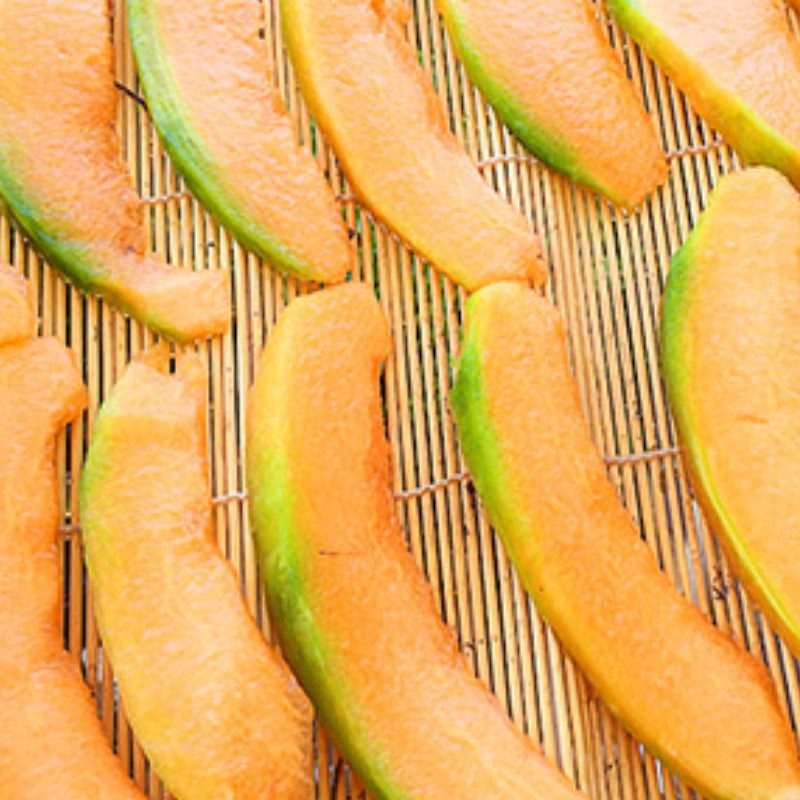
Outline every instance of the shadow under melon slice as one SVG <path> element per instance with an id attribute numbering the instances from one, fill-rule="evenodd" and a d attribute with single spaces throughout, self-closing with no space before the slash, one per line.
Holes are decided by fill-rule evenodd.
<path id="1" fill-rule="evenodd" d="M 361 201 L 435 268 L 469 290 L 501 279 L 542 282 L 546 276 L 538 242 L 525 218 L 489 187 L 450 130 L 428 76 L 420 67 L 415 49 L 406 41 L 403 25 L 408 8 L 403 0 L 280 0 L 284 38 L 309 109 L 335 152 L 350 183 Z"/>
<path id="2" fill-rule="evenodd" d="M 696 111 L 717 130 L 747 163 L 768 165 L 783 172 L 795 185 L 800 186 L 800 46 L 788 27 L 784 10 L 775 0 L 609 0 L 609 8 L 617 20 L 686 94 Z"/>
<path id="3" fill-rule="evenodd" d="M 440 0 L 438 4 L 458 53 L 471 78 L 512 131 L 535 156 L 577 182 L 598 191 L 623 207 L 633 208 L 667 178 L 667 164 L 654 127 L 625 72 L 622 62 L 605 38 L 590 6 L 579 0 Z"/>
<path id="4" fill-rule="evenodd" d="M 283 663 L 263 639 L 243 602 L 237 578 L 213 541 L 206 435 L 206 373 L 198 356 L 179 356 L 176 374 L 170 374 L 168 353 L 160 348 L 130 365 L 99 413 L 81 482 L 81 513 L 84 545 L 99 627 L 131 725 L 156 771 L 173 794 L 186 800 L 235 797 L 239 800 L 308 800 L 312 796 L 310 707 Z"/>
<path id="5" fill-rule="evenodd" d="M 56 475 L 56 437 L 65 425 L 79 415 L 85 403 L 85 391 L 71 353 L 57 340 L 32 338 L 0 347 L 0 538 L 0 772 L 0 795 L 17 800 L 87 800 L 145 800 L 126 776 L 122 763 L 114 756 L 98 720 L 96 708 L 75 661 L 63 650 L 61 571 L 57 530 L 60 519 Z M 20 325 L 25 324 L 27 310 L 21 309 Z"/>
<path id="6" fill-rule="evenodd" d="M 2 0 L 0 7 L 0 196 L 37 249 L 79 289 L 99 295 L 159 333 L 182 342 L 223 332 L 228 327 L 230 314 L 228 276 L 220 270 L 172 269 L 146 253 L 146 231 L 143 204 L 135 192 L 133 181 L 119 155 L 120 142 L 114 131 L 118 95 L 113 76 L 113 52 L 106 0 L 78 0 L 55 3 L 45 0 Z"/>
<path id="7" fill-rule="evenodd" d="M 430 590 L 405 546 L 390 488 L 389 449 L 385 439 L 379 382 L 381 366 L 392 347 L 387 322 L 370 287 L 350 284 L 295 300 L 280 318 L 261 359 L 249 399 L 247 457 L 252 519 L 271 617 L 290 663 L 314 702 L 325 727 L 376 798 L 383 800 L 450 800 L 467 797 L 500 800 L 576 800 L 581 797 L 510 722 L 496 700 L 472 674 L 453 637 L 437 614 Z"/>
<path id="8" fill-rule="evenodd" d="M 250 0 L 132 0 L 127 4 L 129 29 L 148 108 L 165 146 L 192 191 L 246 248 L 300 279 L 327 282 L 342 281 L 351 266 L 351 253 L 339 206 L 313 157 L 297 145 L 293 125 L 272 82 L 266 44 L 259 36 L 259 4 Z"/>
<path id="9" fill-rule="evenodd" d="M 800 654 L 800 459 L 797 443 L 800 439 L 800 199 L 788 181 L 772 170 L 761 167 L 721 178 L 692 234 L 673 260 L 664 299 L 661 334 L 663 374 L 693 484 L 712 527 L 734 562 L 736 571 L 796 656 Z"/>
<path id="10" fill-rule="evenodd" d="M 800 763 L 791 729 L 783 717 L 770 678 L 763 666 L 708 622 L 697 608 L 681 596 L 663 573 L 616 494 L 589 433 L 569 367 L 561 319 L 556 310 L 534 292 L 506 282 L 473 294 L 468 303 L 463 353 L 451 399 L 465 456 L 481 497 L 525 587 L 565 647 L 602 698 L 627 729 L 670 768 L 710 799 L 800 797 Z"/>

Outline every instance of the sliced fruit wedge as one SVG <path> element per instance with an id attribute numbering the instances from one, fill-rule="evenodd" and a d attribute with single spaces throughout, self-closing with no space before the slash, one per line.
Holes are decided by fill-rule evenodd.
<path id="1" fill-rule="evenodd" d="M 127 4 L 129 28 L 140 77 L 150 113 L 169 154 L 193 192 L 240 243 L 275 266 L 303 280 L 340 282 L 351 268 L 351 252 L 339 205 L 312 156 L 297 145 L 291 121 L 272 82 L 265 43 L 259 38 L 259 4 L 250 0 L 132 0 Z"/>
<path id="2" fill-rule="evenodd" d="M 129 367 L 100 411 L 81 482 L 82 528 L 98 623 L 131 725 L 155 769 L 173 794 L 186 800 L 210 798 L 309 800 L 312 796 L 310 707 L 285 665 L 264 641 L 244 603 L 235 574 L 213 542 L 205 404 L 207 376 L 198 356 L 182 356 L 171 375 L 168 352 L 160 348 Z"/>
<path id="3" fill-rule="evenodd" d="M 106 1 L 96 0 L 54 3 L 49 0 L 1 0 L 0 5 L 0 161 L 0 196 L 38 250 L 78 288 L 100 296 L 157 332 L 181 342 L 224 332 L 230 317 L 228 277 L 223 271 L 174 269 L 146 254 L 146 233 L 143 207 L 119 153 L 119 142 L 114 130 L 117 94 L 112 73 L 113 55 Z"/>
<path id="4" fill-rule="evenodd" d="M 758 168 L 721 178 L 694 231 L 674 259 L 664 298 L 661 338 L 663 374 L 694 487 L 715 533 L 719 536 L 739 575 L 796 655 L 800 655 L 800 503 L 800 455 L 796 444 L 800 430 L 800 199 L 790 183 L 773 170 Z"/>
<path id="5" fill-rule="evenodd" d="M 70 353 L 57 339 L 28 339 L 0 347 L 0 501 L 0 697 L 0 795 L 17 800 L 56 798 L 63 800 L 143 800 L 110 748 L 95 713 L 95 705 L 72 658 L 63 650 L 61 572 L 57 540 L 59 516 L 55 460 L 55 438 L 62 428 L 81 413 L 85 402 L 85 390 Z M 20 329 L 29 324 L 25 306 L 14 311 Z"/>
<path id="6" fill-rule="evenodd" d="M 249 400 L 247 457 L 252 517 L 262 571 L 273 620 L 290 663 L 316 705 L 323 722 L 376 798 L 387 800 L 452 800 L 456 798 L 491 798 L 495 800 L 576 800 L 581 796 L 508 720 L 498 703 L 471 673 L 453 638 L 437 614 L 431 592 L 406 549 L 390 489 L 389 450 L 384 434 L 379 378 L 391 345 L 387 321 L 369 287 L 349 284 L 295 300 L 281 318 L 266 347 Z"/>
<path id="7" fill-rule="evenodd" d="M 524 218 L 490 189 L 450 131 L 428 78 L 417 62 L 417 54 L 406 40 L 402 20 L 408 9 L 403 0 L 280 0 L 285 40 L 309 108 L 339 158 L 347 178 L 363 203 L 433 266 L 469 290 L 503 278 L 543 282 L 545 273 L 538 242 Z"/>
<path id="8" fill-rule="evenodd" d="M 771 166 L 783 172 L 795 185 L 800 186 L 800 46 L 790 31 L 781 4 L 771 0 L 609 0 L 609 8 L 619 22 L 643 47 L 685 93 L 698 113 L 719 132 L 746 162 Z"/>
<path id="9" fill-rule="evenodd" d="M 575 383 L 570 373 L 560 315 L 544 298 L 515 284 L 497 284 L 476 294 L 469 300 L 463 354 L 451 400 L 466 458 L 482 500 L 523 582 L 537 606 L 612 712 L 666 765 L 709 798 L 786 798 L 800 795 L 800 765 L 792 732 L 780 709 L 774 688 L 764 667 L 711 624 L 694 605 L 682 597 L 662 572 L 610 483 L 582 413 Z"/>
<path id="10" fill-rule="evenodd" d="M 667 163 L 654 127 L 624 70 L 622 62 L 607 41 L 587 2 L 572 0 L 436 0 L 456 49 L 469 75 L 511 130 L 536 157 L 575 181 L 601 193 L 623 207 L 633 208 L 667 178 Z"/>

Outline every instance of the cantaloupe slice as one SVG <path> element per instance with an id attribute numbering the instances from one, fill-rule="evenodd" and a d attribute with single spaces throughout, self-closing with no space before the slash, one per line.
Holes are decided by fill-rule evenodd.
<path id="1" fill-rule="evenodd" d="M 34 336 L 36 322 L 29 296 L 27 284 L 22 275 L 11 267 L 0 264 L 0 346 Z"/>
<path id="2" fill-rule="evenodd" d="M 634 207 L 667 178 L 667 164 L 653 125 L 624 72 L 623 64 L 606 40 L 588 5 L 582 0 L 436 0 L 454 44 L 470 76 L 508 126 L 530 151 L 551 167 L 606 196 L 623 207 Z"/>
<path id="3" fill-rule="evenodd" d="M 463 354 L 452 398 L 463 449 L 477 488 L 527 590 L 560 639 L 612 711 L 658 758 L 711 799 L 800 797 L 800 765 L 790 727 L 783 718 L 766 669 L 705 619 L 699 610 L 681 596 L 662 572 L 615 493 L 582 415 L 576 385 L 570 375 L 560 315 L 537 293 L 512 284 L 499 284 L 476 293 L 469 302 Z"/>
<path id="4" fill-rule="evenodd" d="M 783 8 L 774 0 L 609 0 L 609 7 L 616 18 L 687 95 L 695 108 L 747 162 L 771 166 L 785 173 L 796 185 L 800 186 L 800 48 L 787 27 Z"/>
<path id="5" fill-rule="evenodd" d="M 435 609 L 429 589 L 406 550 L 389 485 L 389 450 L 383 431 L 379 375 L 391 345 L 387 322 L 369 287 L 348 284 L 294 301 L 279 321 L 263 355 L 249 400 L 248 468 L 252 518 L 272 616 L 290 663 L 314 702 L 328 730 L 374 794 L 384 800 L 449 800 L 463 798 L 562 800 L 581 797 L 508 720 L 497 702 L 473 676 Z"/>
<path id="6" fill-rule="evenodd" d="M 223 332 L 229 324 L 228 276 L 220 271 L 173 270 L 146 254 L 146 238 L 143 207 L 119 153 L 119 141 L 114 132 L 117 92 L 113 83 L 113 56 L 106 0 L 88 0 L 54 3 L 49 0 L 2 0 L 0 10 L 0 196 L 40 252 L 81 290 L 98 294 L 156 331 L 181 341 Z"/>
<path id="7" fill-rule="evenodd" d="M 0 796 L 17 800 L 88 800 L 143 800 L 109 747 L 96 716 L 94 705 L 78 669 L 62 647 L 60 570 L 56 536 L 59 517 L 55 463 L 55 437 L 62 427 L 80 413 L 85 401 L 84 388 L 70 353 L 56 339 L 29 339 L 0 348 L 0 551 Z"/>
<path id="8" fill-rule="evenodd" d="M 176 375 L 169 374 L 168 352 L 160 349 L 130 366 L 102 408 L 94 432 L 81 483 L 82 528 L 98 623 L 133 729 L 159 775 L 173 794 L 186 800 L 240 799 L 307 800 L 311 797 L 311 709 L 285 665 L 263 639 L 244 604 L 234 572 L 219 552 L 213 539 L 207 451 L 205 397 L 207 377 L 197 356 L 179 358 Z"/>
<path id="9" fill-rule="evenodd" d="M 489 188 L 449 130 L 429 80 L 420 67 L 414 50 L 405 39 L 403 20 L 408 8 L 403 0 L 280 0 L 285 39 L 304 95 L 315 118 L 336 153 L 354 190 L 369 208 L 433 266 L 470 290 L 499 279 L 544 280 L 539 245 L 524 218 Z"/>
<path id="10" fill-rule="evenodd" d="M 661 337 L 663 372 L 694 486 L 714 530 L 735 563 L 738 573 L 795 653 L 800 655 L 800 496 L 800 457 L 797 446 L 800 429 L 800 199 L 790 184 L 773 170 L 758 168 L 722 178 L 692 235 L 674 258 L 664 299 Z"/>
<path id="11" fill-rule="evenodd" d="M 272 85 L 266 47 L 259 37 L 259 5 L 251 0 L 132 0 L 128 4 L 129 29 L 140 76 L 151 115 L 167 150 L 193 192 L 245 247 L 298 278 L 326 282 L 342 281 L 351 266 L 351 253 L 339 206 L 311 155 L 296 144 L 293 125 Z"/>

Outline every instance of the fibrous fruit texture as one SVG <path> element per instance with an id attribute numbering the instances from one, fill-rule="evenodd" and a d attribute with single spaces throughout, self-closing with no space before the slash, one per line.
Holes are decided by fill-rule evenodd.
<path id="1" fill-rule="evenodd" d="M 544 298 L 515 284 L 498 284 L 475 294 L 469 301 L 463 354 L 451 400 L 464 452 L 479 493 L 527 590 L 566 648 L 612 711 L 664 763 L 711 799 L 800 797 L 800 764 L 791 730 L 782 716 L 773 687 L 763 666 L 708 622 L 693 604 L 681 597 L 659 568 L 609 481 L 582 414 L 576 385 L 570 373 L 560 315 Z"/>
<path id="2" fill-rule="evenodd" d="M 259 4 L 250 0 L 132 0 L 127 4 L 129 28 L 140 76 L 152 118 L 169 153 L 194 193 L 245 247 L 298 278 L 326 282 L 341 281 L 351 267 L 350 246 L 338 204 L 312 156 L 297 145 L 293 125 L 273 84 L 265 43 L 259 36 Z"/>
<path id="3" fill-rule="evenodd" d="M 81 508 L 85 547 L 98 623 L 132 727 L 157 772 L 173 794 L 185 800 L 264 800 L 307 800 L 312 796 L 310 712 L 306 701 L 283 662 L 264 641 L 244 603 L 235 574 L 213 541 L 206 435 L 206 372 L 197 355 L 179 357 L 175 374 L 171 374 L 167 351 L 159 349 L 130 365 L 101 410 L 81 481 Z"/>
<path id="4" fill-rule="evenodd" d="M 506 124 L 531 152 L 552 168 L 605 195 L 623 207 L 634 207 L 667 178 L 667 164 L 654 127 L 625 72 L 621 61 L 604 36 L 589 4 L 581 0 L 437 0 L 456 49 L 474 83 L 478 86 Z"/>
<path id="5" fill-rule="evenodd" d="M 449 129 L 429 79 L 419 65 L 416 52 L 406 40 L 403 25 L 408 8 L 402 0 L 280 0 L 285 39 L 301 88 L 317 123 L 329 141 L 360 200 L 436 268 L 470 290 L 503 278 L 540 283 L 545 278 L 539 244 L 524 218 L 490 189 Z"/>
<path id="6" fill-rule="evenodd" d="M 181 342 L 220 333 L 230 324 L 228 277 L 223 271 L 174 269 L 146 254 L 146 232 L 143 206 L 119 153 L 120 144 L 114 131 L 117 95 L 112 71 L 113 55 L 106 1 L 1 0 L 0 5 L 0 171 L 0 197 L 39 251 L 78 288 L 101 296 L 157 332 Z"/>
<path id="7" fill-rule="evenodd" d="M 249 400 L 248 469 L 252 517 L 270 609 L 285 653 L 340 749 L 361 775 L 374 797 L 384 800 L 447 800 L 466 798 L 575 800 L 580 797 L 507 718 L 497 702 L 473 675 L 436 611 L 430 591 L 405 546 L 389 484 L 389 450 L 384 434 L 379 382 L 381 365 L 391 350 L 388 324 L 368 286 L 347 285 L 295 300 L 279 321 L 264 352 Z"/>
<path id="8" fill-rule="evenodd" d="M 0 682 L 0 796 L 17 800 L 88 800 L 143 800 L 109 747 L 98 720 L 90 694 L 74 661 L 63 649 L 61 620 L 62 600 L 57 534 L 59 509 L 56 481 L 56 437 L 65 424 L 79 416 L 85 401 L 85 391 L 70 353 L 57 339 L 24 339 L 0 347 L 0 505 Z M 18 330 L 29 326 L 27 300 L 11 311 L 5 303 L 2 309 L 16 315 Z M 13 328 L 4 317 L 6 330 Z"/>
<path id="9" fill-rule="evenodd" d="M 789 29 L 781 3 L 771 0 L 609 0 L 609 8 L 616 18 L 686 94 L 695 108 L 747 162 L 771 166 L 785 173 L 796 185 L 800 185 L 800 46 Z"/>
<path id="10" fill-rule="evenodd" d="M 800 458 L 796 444 L 800 426 L 800 199 L 789 182 L 773 170 L 759 168 L 722 177 L 692 234 L 673 260 L 663 304 L 661 339 L 663 374 L 694 487 L 714 530 L 734 562 L 737 572 L 794 652 L 800 655 L 800 579 L 796 567 L 800 554 Z"/>

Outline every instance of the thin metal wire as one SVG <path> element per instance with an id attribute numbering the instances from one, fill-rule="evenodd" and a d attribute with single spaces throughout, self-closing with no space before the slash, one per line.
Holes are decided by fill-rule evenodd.
<path id="1" fill-rule="evenodd" d="M 711 140 L 705 143 L 676 148 L 666 151 L 666 157 L 669 162 L 682 158 L 708 154 L 726 145 L 720 136 L 715 135 Z M 523 153 L 504 153 L 476 161 L 476 168 L 481 171 L 505 164 L 538 164 L 538 159 L 531 154 Z M 149 205 L 155 205 L 183 199 L 192 199 L 193 195 L 186 189 L 150 197 L 142 198 L 142 202 Z M 134 90 L 118 82 L 114 82 L 117 88 L 136 102 L 148 112 L 146 100 Z M 336 193 L 336 199 L 344 203 L 351 203 L 358 202 L 357 198 L 350 193 Z M 400 241 L 393 232 L 386 229 L 387 234 Z M 377 224 L 384 227 L 380 221 L 372 220 Z"/>
<path id="2" fill-rule="evenodd" d="M 723 140 L 718 136 L 706 143 L 677 148 L 666 153 L 666 159 L 670 161 L 691 156 L 706 155 L 726 146 Z M 512 153 L 507 153 L 476 161 L 476 166 L 480 171 L 505 164 L 537 164 L 537 159 L 531 155 Z M 142 198 L 142 202 L 148 205 L 155 205 L 185 199 L 193 199 L 193 195 L 186 188 L 181 190 L 150 197 Z M 355 203 L 359 200 L 351 193 L 336 193 L 335 198 L 342 203 Z M 377 224 L 383 227 L 381 221 L 373 220 Z M 389 234 L 393 235 L 391 231 L 386 230 Z M 364 213 L 369 213 L 365 208 Z"/>
<path id="3" fill-rule="evenodd" d="M 420 497 L 457 483 L 466 482 L 471 481 L 471 477 L 468 472 L 464 471 L 455 474 L 446 478 L 435 481 L 429 484 L 394 493 L 397 500 L 405 500 Z"/>
<path id="4" fill-rule="evenodd" d="M 456 484 L 472 482 L 470 472 L 462 471 L 427 484 L 395 492 L 395 500 L 402 501 L 416 499 Z M 674 457 L 680 455 L 680 447 L 673 446 L 624 455 L 607 456 L 603 459 L 607 466 L 614 467 L 635 464 Z M 248 498 L 248 493 L 244 491 L 239 491 L 216 496 L 212 500 L 212 505 L 216 507 L 238 502 L 246 502 Z M 80 533 L 80 525 L 70 523 L 59 527 L 59 535 L 66 536 Z"/>
<path id="5" fill-rule="evenodd" d="M 142 203 L 149 205 L 155 205 L 183 199 L 193 199 L 193 195 L 186 189 L 180 190 L 150 197 L 142 198 Z"/>
<path id="6" fill-rule="evenodd" d="M 606 456 L 604 460 L 607 466 L 619 466 L 646 462 L 678 456 L 681 452 L 679 446 L 672 446 L 664 448 L 655 449 L 633 454 L 612 456 Z"/>

